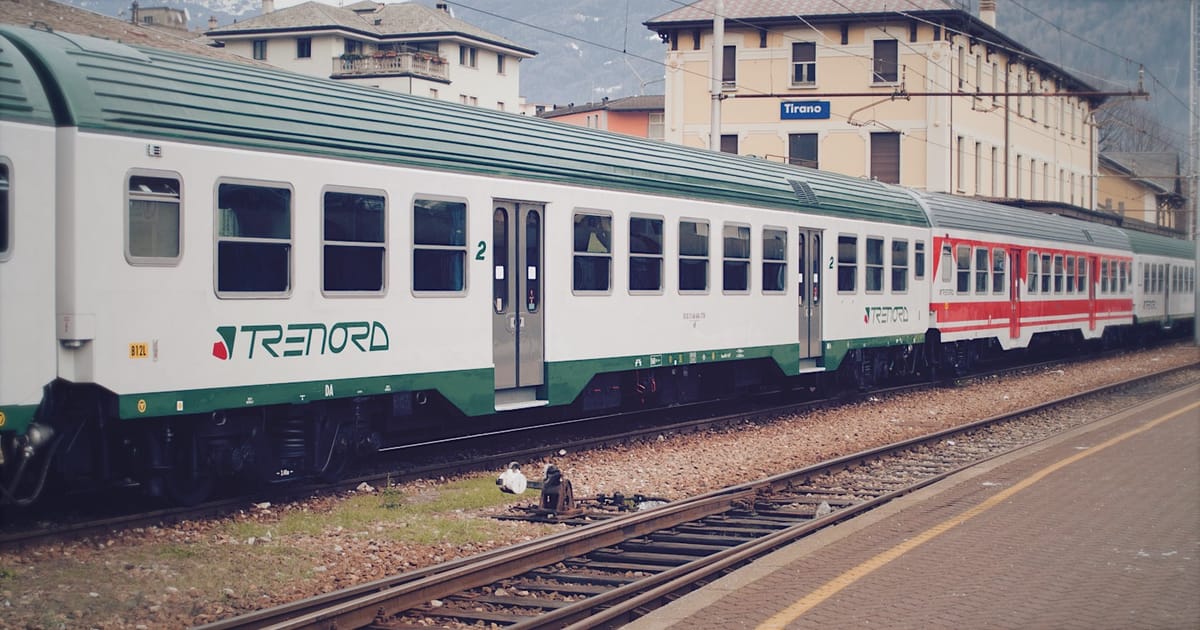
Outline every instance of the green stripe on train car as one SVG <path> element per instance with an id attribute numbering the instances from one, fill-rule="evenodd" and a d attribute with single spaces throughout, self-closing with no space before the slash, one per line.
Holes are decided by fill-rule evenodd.
<path id="1" fill-rule="evenodd" d="M 11 405 L 0 407 L 0 433 L 7 433 L 12 432 L 18 434 L 23 434 L 27 430 L 33 419 L 39 406 L 37 405 Z"/>
<path id="2" fill-rule="evenodd" d="M 284 404 L 301 404 L 314 401 L 415 391 L 436 390 L 468 416 L 494 413 L 494 370 L 481 369 L 419 374 L 314 381 L 119 395 L 119 418 L 126 419 L 204 413 L 221 410 Z"/>
<path id="3" fill-rule="evenodd" d="M 611 133 L 550 121 L 246 65 L 146 48 L 134 48 L 88 37 L 0 26 L 0 33 L 20 43 L 24 51 L 45 68 L 41 75 L 56 82 L 55 100 L 62 124 L 77 124 L 80 130 L 359 161 L 677 197 L 900 225 L 928 226 L 927 217 L 915 200 L 903 190 L 852 177 Z"/>
<path id="4" fill-rule="evenodd" d="M 799 370 L 799 344 L 783 344 L 758 347 L 714 349 L 709 350 L 621 356 L 546 363 L 546 379 L 549 405 L 563 405 L 572 403 L 595 375 L 607 373 L 621 373 L 665 367 L 687 367 L 714 363 L 766 359 L 774 360 L 784 375 L 796 375 Z"/>
<path id="5" fill-rule="evenodd" d="M 853 350 L 923 344 L 925 340 L 925 333 L 920 334 L 867 338 L 860 338 L 844 340 L 832 340 L 824 342 L 824 366 L 826 370 L 831 371 L 837 370 L 848 353 Z"/>

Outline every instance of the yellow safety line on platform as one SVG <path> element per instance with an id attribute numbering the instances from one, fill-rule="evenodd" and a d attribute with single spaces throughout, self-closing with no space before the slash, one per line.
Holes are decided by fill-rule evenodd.
<path id="1" fill-rule="evenodd" d="M 1046 467 L 1007 489 L 995 495 L 958 516 L 951 518 L 839 575 L 795 603 L 770 618 L 758 626 L 756 630 L 781 630 L 789 623 L 855 582 L 919 546 L 1003 502 L 1058 470 L 1200 406 L 1198 402 L 1150 422 L 1143 426 L 1113 438 L 1091 449 L 1086 450 Z"/>

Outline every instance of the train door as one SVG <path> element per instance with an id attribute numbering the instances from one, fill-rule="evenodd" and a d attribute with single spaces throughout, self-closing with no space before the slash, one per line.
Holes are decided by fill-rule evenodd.
<path id="1" fill-rule="evenodd" d="M 1101 270 L 1098 258 L 1094 257 L 1088 257 L 1088 265 L 1090 270 L 1087 278 L 1088 290 L 1088 330 L 1093 332 L 1096 328 L 1097 304 L 1097 284 L 1102 281 L 1100 274 Z"/>
<path id="2" fill-rule="evenodd" d="M 799 251 L 798 263 L 799 277 L 798 305 L 799 309 L 799 350 L 801 359 L 821 357 L 822 347 L 821 287 L 821 231 L 800 227 L 798 239 Z"/>
<path id="3" fill-rule="evenodd" d="M 497 409 L 529 406 L 536 403 L 535 388 L 544 383 L 542 278 L 543 258 L 543 227 L 544 205 L 517 201 L 497 201 L 494 205 L 492 250 L 493 272 L 493 352 L 497 398 Z"/>
<path id="4" fill-rule="evenodd" d="M 1024 250 L 1020 249 L 1013 249 L 1008 252 L 1010 275 L 1009 280 L 1010 302 L 1010 339 L 1016 339 L 1020 337 L 1021 325 L 1021 284 L 1020 280 L 1024 272 L 1023 268 Z"/>

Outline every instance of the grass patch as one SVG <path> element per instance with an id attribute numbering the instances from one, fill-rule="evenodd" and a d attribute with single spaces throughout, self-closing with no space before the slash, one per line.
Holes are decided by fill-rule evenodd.
<path id="1" fill-rule="evenodd" d="M 314 536 L 339 528 L 351 532 L 361 532 L 397 540 L 426 544 L 440 542 L 455 544 L 484 542 L 490 539 L 489 532 L 495 527 L 489 519 L 464 518 L 464 513 L 528 500 L 528 496 L 520 497 L 500 492 L 491 476 L 481 475 L 462 479 L 414 494 L 406 494 L 397 487 L 389 486 L 375 493 L 355 495 L 340 503 L 329 513 L 286 513 L 273 523 L 240 522 L 227 525 L 224 533 L 237 540 L 277 538 L 298 535 Z"/>

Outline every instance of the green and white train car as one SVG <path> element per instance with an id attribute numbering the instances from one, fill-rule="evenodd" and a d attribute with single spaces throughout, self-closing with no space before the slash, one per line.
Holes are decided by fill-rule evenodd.
<path id="1" fill-rule="evenodd" d="M 0 107 L 8 248 L 0 258 L 0 376 L 4 501 L 30 500 L 50 473 L 70 483 L 133 479 L 183 501 L 201 498 L 217 478 L 238 477 L 269 481 L 336 472 L 353 453 L 374 451 L 421 424 L 444 433 L 469 433 L 473 417 L 538 406 L 564 413 L 693 400 L 760 383 L 839 369 L 870 376 L 912 365 L 928 326 L 928 219 L 911 195 L 877 183 L 253 67 L 46 31 L 0 27 L 3 89 L 18 94 L 28 108 Z"/>

